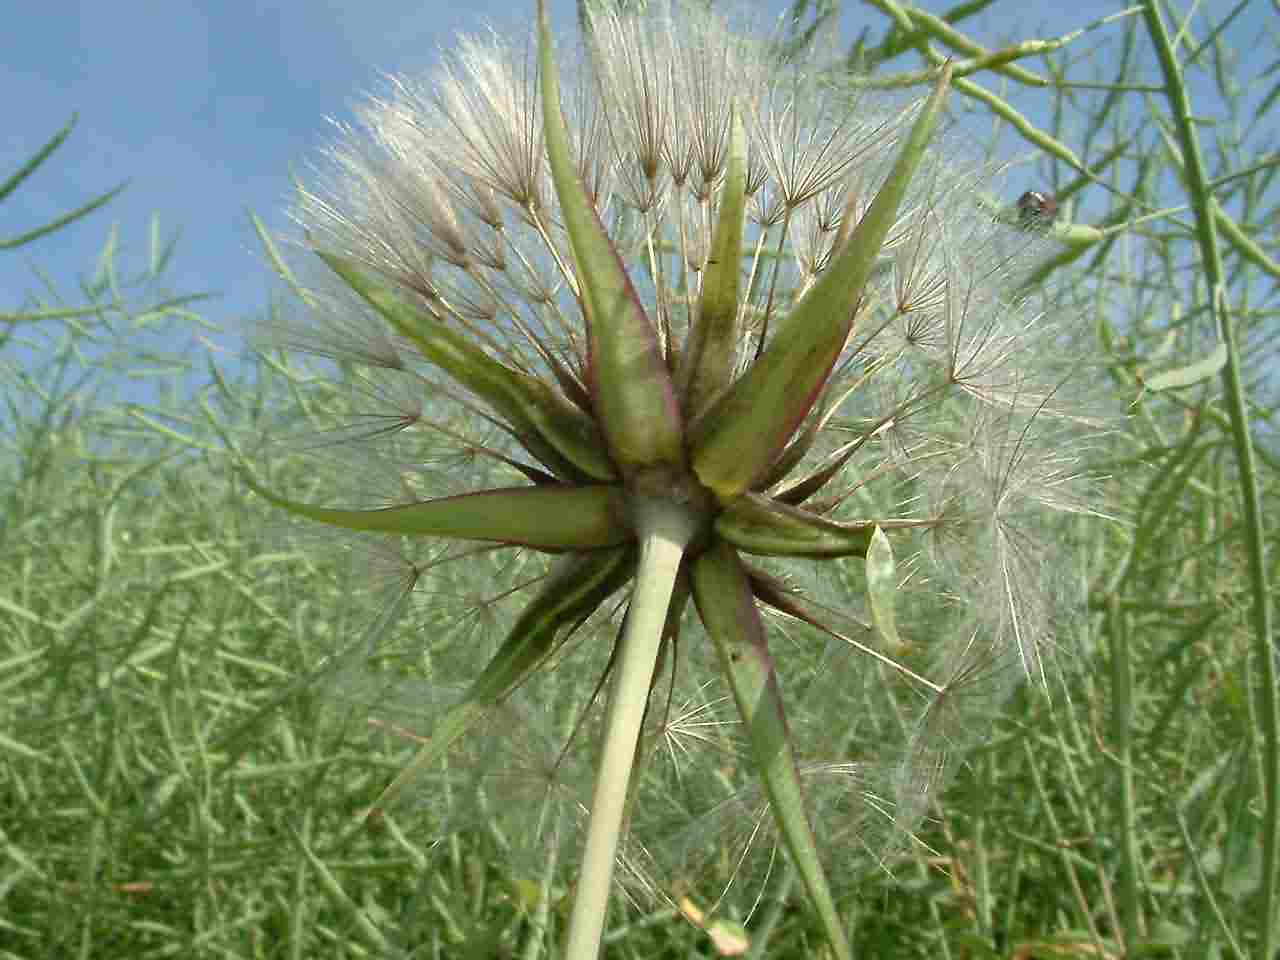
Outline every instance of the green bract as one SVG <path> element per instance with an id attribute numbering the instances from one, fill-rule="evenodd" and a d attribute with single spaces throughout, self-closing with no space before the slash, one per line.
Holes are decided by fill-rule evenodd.
<path id="1" fill-rule="evenodd" d="M 712 649 L 781 838 L 839 956 L 848 956 L 818 841 L 806 748 L 784 710 L 785 654 L 769 648 L 778 624 L 803 624 L 858 667 L 862 685 L 879 670 L 925 699 L 894 755 L 858 758 L 881 775 L 883 833 L 907 830 L 966 731 L 951 723 L 975 676 L 1040 671 L 1039 651 L 1053 620 L 1037 568 L 1054 543 L 1025 536 L 1047 509 L 1086 510 L 1062 437 L 1086 421 L 1071 392 L 1056 319 L 1008 296 L 1027 235 L 979 214 L 974 184 L 990 172 L 954 167 L 929 145 L 950 79 L 945 68 L 924 100 L 889 109 L 863 101 L 802 65 L 771 61 L 767 50 L 703 9 L 653 3 L 643 14 L 598 16 L 564 87 L 544 15 L 536 46 L 471 40 L 425 85 L 402 79 L 361 113 L 364 127 L 331 151 L 336 175 L 324 191 L 305 191 L 297 214 L 326 273 L 308 288 L 312 319 L 276 330 L 277 341 L 357 364 L 399 400 L 365 436 L 396 444 L 394 471 L 410 475 L 372 508 L 304 504 L 252 476 L 254 490 L 300 517 L 353 531 L 561 555 L 528 582 L 477 586 L 519 606 L 476 668 L 467 692 L 435 720 L 428 747 L 379 802 L 384 804 L 541 671 L 565 663 L 575 631 L 624 617 L 605 670 L 614 672 L 596 789 L 581 885 L 607 884 L 622 822 L 645 823 L 648 809 L 631 763 L 652 755 L 641 728 L 661 713 L 659 662 L 678 675 Z M 570 956 L 591 956 L 603 910 L 583 889 L 569 932 Z M 848 750 L 853 685 L 841 710 L 820 720 L 827 750 Z M 788 564 L 827 571 L 837 593 L 800 589 Z M 414 569 L 412 587 L 427 583 L 454 558 Z"/>

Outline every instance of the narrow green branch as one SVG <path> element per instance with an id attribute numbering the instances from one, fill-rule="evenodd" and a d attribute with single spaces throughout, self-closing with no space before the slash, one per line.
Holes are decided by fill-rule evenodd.
<path id="1" fill-rule="evenodd" d="M 1111 639 L 1112 736 L 1118 762 L 1116 772 L 1119 788 L 1116 792 L 1120 863 L 1119 903 L 1122 920 L 1120 934 L 1126 953 L 1130 955 L 1142 938 L 1139 883 L 1140 859 L 1137 832 L 1137 808 L 1133 772 L 1133 677 L 1127 615 L 1119 609 L 1117 594 L 1111 593 L 1107 611 L 1108 635 Z"/>
<path id="2" fill-rule="evenodd" d="M 1047 85 L 1047 80 L 1032 72 L 1009 62 L 1014 57 L 1042 52 L 1038 49 L 1026 53 L 1021 49 L 1022 45 L 993 53 L 969 38 L 942 18 L 913 7 L 903 7 L 891 0 L 865 0 L 892 18 L 897 24 L 910 33 L 927 33 L 954 50 L 976 60 L 989 61 L 989 67 L 1023 84 L 1040 87 Z"/>
<path id="3" fill-rule="evenodd" d="M 1261 691 L 1262 762 L 1266 805 L 1263 833 L 1264 857 L 1260 905 L 1256 912 L 1259 922 L 1259 956 L 1274 957 L 1277 947 L 1276 901 L 1277 893 L 1277 858 L 1280 853 L 1280 710 L 1277 694 L 1277 670 L 1271 642 L 1272 631 L 1271 610 L 1264 551 L 1264 529 L 1250 426 L 1241 372 L 1237 334 L 1227 306 L 1222 263 L 1217 241 L 1217 204 L 1212 198 L 1203 164 L 1185 82 L 1168 33 L 1155 0 L 1143 0 L 1143 16 L 1162 70 L 1185 169 L 1185 178 L 1196 220 L 1197 235 L 1219 337 L 1227 349 L 1227 360 L 1221 373 L 1239 473 L 1244 516 L 1244 537 L 1248 561 L 1256 662 L 1262 676 Z"/>
<path id="4" fill-rule="evenodd" d="M 1093 182 L 1106 185 L 1065 143 L 1038 128 L 1004 99 L 965 76 L 980 69 L 998 69 L 995 60 L 1002 55 L 1026 55 L 1050 52 L 1077 38 L 1081 33 L 1128 15 L 1138 8 L 1134 7 L 1111 14 L 1055 41 L 1027 42 L 991 54 L 981 47 L 982 55 L 977 59 L 954 64 L 955 74 L 953 85 L 957 92 L 981 103 L 1006 122 L 1030 144 L 1063 161 Z M 912 40 L 912 45 L 934 67 L 946 62 L 947 57 L 929 44 L 927 36 L 936 33 L 932 28 L 933 18 L 913 8 L 902 7 L 891 0 L 864 0 L 884 13 Z M 1280 277 L 1280 266 L 1214 201 L 1210 207 L 1214 223 L 1239 255 L 1274 277 Z M 866 81 L 867 86 L 893 87 L 917 84 L 925 73 L 904 73 L 885 77 L 873 77 Z M 1059 85 L 1083 88 L 1089 85 L 1072 83 Z M 1143 90 L 1146 85 L 1135 85 L 1130 89 Z"/>

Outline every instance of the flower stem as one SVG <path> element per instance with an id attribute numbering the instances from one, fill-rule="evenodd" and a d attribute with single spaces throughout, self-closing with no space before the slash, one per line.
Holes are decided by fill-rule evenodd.
<path id="1" fill-rule="evenodd" d="M 1263 822 L 1263 863 L 1257 911 L 1259 956 L 1275 957 L 1280 941 L 1276 904 L 1280 899 L 1280 677 L 1277 673 L 1273 636 L 1274 631 L 1266 552 L 1267 540 L 1251 431 L 1251 413 L 1241 370 L 1239 332 L 1227 304 L 1227 279 L 1218 247 L 1215 212 L 1220 210 L 1209 186 L 1198 141 L 1186 79 L 1159 8 L 1153 0 L 1143 0 L 1143 16 L 1165 79 L 1165 90 L 1170 106 L 1170 117 L 1182 154 L 1187 192 L 1193 210 L 1204 276 L 1220 343 L 1227 347 L 1227 359 L 1221 370 L 1224 403 L 1230 418 L 1232 439 L 1237 463 L 1243 513 L 1242 533 L 1248 564 L 1256 661 L 1261 675 L 1259 694 L 1262 711 L 1260 720 L 1262 747 L 1260 760 L 1266 807 Z"/>
<path id="2" fill-rule="evenodd" d="M 596 960 L 609 900 L 616 851 L 638 739 L 670 601 L 683 553 L 694 533 L 695 523 L 686 507 L 670 501 L 642 498 L 635 516 L 641 549 L 634 590 L 622 633 L 620 657 L 609 706 L 604 744 L 595 786 L 578 890 L 571 915 L 565 960 Z"/>

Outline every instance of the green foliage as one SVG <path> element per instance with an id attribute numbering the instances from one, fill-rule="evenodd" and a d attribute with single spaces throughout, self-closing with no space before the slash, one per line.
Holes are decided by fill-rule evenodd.
<path id="1" fill-rule="evenodd" d="M 114 236 L 75 304 L 49 293 L 0 316 L 5 403 L 0 473 L 0 957 L 556 956 L 572 893 L 559 872 L 516 856 L 520 839 L 502 834 L 480 809 L 398 808 L 364 822 L 369 804 L 417 747 L 414 718 L 372 726 L 354 694 L 338 723 L 325 680 L 343 672 L 340 638 L 361 636 L 379 599 L 352 597 L 343 555 L 297 549 L 270 529 L 270 507 L 247 496 L 225 454 L 225 439 L 263 433 L 289 417 L 309 422 L 349 401 L 281 357 L 230 369 L 207 369 L 172 347 L 173 335 L 204 322 L 162 284 L 172 247 L 155 227 L 143 271 L 122 276 Z M 1275 169 L 1258 128 L 1230 109 L 1275 101 L 1275 59 L 1252 80 L 1233 72 L 1227 40 L 1234 8 L 1175 25 L 1174 71 L 1157 82 L 1150 35 L 1135 19 L 1098 27 L 1121 41 L 1113 75 L 1076 83 L 1075 46 L 1013 49 L 1002 74 L 1019 64 L 1047 80 L 997 97 L 987 72 L 970 75 L 974 102 L 1044 154 L 1043 181 L 1101 234 L 1043 270 L 1063 302 L 1090 307 L 1105 346 L 1106 389 L 1134 411 L 1127 430 L 1111 439 L 1115 523 L 1087 522 L 1068 532 L 1087 543 L 1091 612 L 1059 636 L 1066 678 L 1052 701 L 1026 692 L 992 720 L 997 736 L 968 758 L 920 837 L 924 845 L 868 877 L 846 878 L 838 904 L 862 956 L 1032 957 L 1095 953 L 1196 958 L 1263 956 L 1273 927 L 1275 681 L 1258 618 L 1275 565 L 1278 480 L 1274 430 L 1276 294 Z M 781 860 L 763 879 L 759 909 L 744 922 L 756 957 L 821 957 L 823 939 Z M 619 895 L 607 935 L 609 957 L 714 956 L 707 936 L 670 906 L 638 906 Z M 887 77 L 899 57 L 990 56 L 964 49 L 937 22 L 883 2 L 891 27 L 862 39 L 857 57 Z M 1178 82 L 1197 90 L 1205 79 L 1223 98 L 1198 187 L 1187 174 L 1186 144 L 1161 96 Z M 1210 356 L 1232 324 L 1242 406 L 1218 377 L 1156 391 L 1143 385 Z M 431 630 L 434 616 L 501 617 L 458 598 L 453 608 L 415 612 L 408 633 Z M 1212 296 L 1202 242 L 1208 221 L 1222 242 L 1222 294 Z M 306 453 L 283 448 L 274 467 L 298 489 L 307 477 Z M 383 677 L 410 685 L 422 663 L 410 655 L 378 664 Z M 1015 98 L 1054 98 L 1050 123 L 1036 128 Z M 956 31 L 987 4 L 971 3 L 939 18 Z M 108 198 L 100 198 L 15 241 L 56 230 Z M 6 185 L 5 194 L 61 142 L 62 134 Z M 534 725 L 515 702 L 502 722 Z M 1243 507 L 1250 486 L 1261 510 Z M 477 735 L 477 754 L 496 742 Z"/>
<path id="2" fill-rule="evenodd" d="M 122 184 L 94 198 L 42 225 L 27 229 L 18 234 L 0 239 L 0 251 L 12 250 L 29 244 L 40 238 L 51 235 L 85 217 L 109 203 L 127 184 Z M 71 133 L 77 121 L 74 115 L 70 121 L 0 185 L 0 203 L 5 200 L 57 150 Z"/>

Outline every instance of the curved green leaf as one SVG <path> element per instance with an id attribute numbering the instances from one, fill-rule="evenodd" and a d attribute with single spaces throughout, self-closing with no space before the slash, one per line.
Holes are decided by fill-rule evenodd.
<path id="1" fill-rule="evenodd" d="M 843 960 L 852 958 L 823 870 L 805 806 L 777 680 L 748 577 L 734 549 L 721 541 L 695 559 L 692 568 L 693 594 L 698 613 L 715 646 L 722 670 L 728 679 L 751 746 L 752 756 L 782 837 L 835 952 Z"/>
<path id="2" fill-rule="evenodd" d="M 6 199 L 21 183 L 35 172 L 66 140 L 78 121 L 78 113 L 73 113 L 69 122 L 43 145 L 16 171 L 0 185 L 0 201 Z"/>
<path id="3" fill-rule="evenodd" d="M 578 175 L 561 109 L 558 76 L 544 4 L 539 0 L 538 36 L 544 136 L 549 164 L 569 240 L 586 316 L 589 356 L 588 382 L 595 412 L 615 462 L 625 471 L 662 464 L 682 465 L 684 461 L 682 419 L 671 378 L 652 325 Z"/>
<path id="4" fill-rule="evenodd" d="M 866 441 L 865 436 L 844 445 L 830 455 L 822 465 L 807 476 L 775 494 L 776 499 L 780 502 L 795 506 L 800 504 L 818 492 L 839 473 Z"/>
<path id="5" fill-rule="evenodd" d="M 740 337 L 740 263 L 746 204 L 747 164 L 747 140 L 737 107 L 732 112 L 730 137 L 725 174 L 718 201 L 718 216 L 703 280 L 701 299 L 681 359 L 681 386 L 687 412 L 696 417 L 729 384 L 737 361 Z"/>
<path id="6" fill-rule="evenodd" d="M 780 503 L 760 494 L 744 494 L 729 503 L 715 521 L 715 532 L 725 540 L 747 553 L 763 555 L 820 557 L 865 556 L 876 525 L 874 521 L 846 524 L 831 521 L 799 508 Z"/>
<path id="7" fill-rule="evenodd" d="M 15 249 L 60 229 L 90 214 L 110 201 L 128 185 L 127 181 L 45 224 L 9 238 L 0 239 L 0 250 Z M 0 202 L 6 198 L 44 163 L 64 142 L 78 121 L 78 114 L 73 114 L 71 120 L 18 169 L 0 185 Z"/>
<path id="8" fill-rule="evenodd" d="M 413 342 L 424 358 L 484 400 L 505 421 L 529 452 L 564 479 L 615 480 L 616 473 L 593 421 L 575 405 L 538 378 L 515 371 L 494 360 L 468 339 L 438 321 L 434 316 L 403 301 L 350 260 L 322 250 L 315 253 L 401 335 Z"/>
<path id="9" fill-rule="evenodd" d="M 625 495 L 620 487 L 601 485 L 575 486 L 534 486 L 490 490 L 388 508 L 369 510 L 325 508 L 290 500 L 265 489 L 246 473 L 246 482 L 256 492 L 274 504 L 298 516 L 350 530 L 488 541 L 529 547 L 549 552 L 596 549 L 625 543 L 635 537 L 627 519 Z"/>

